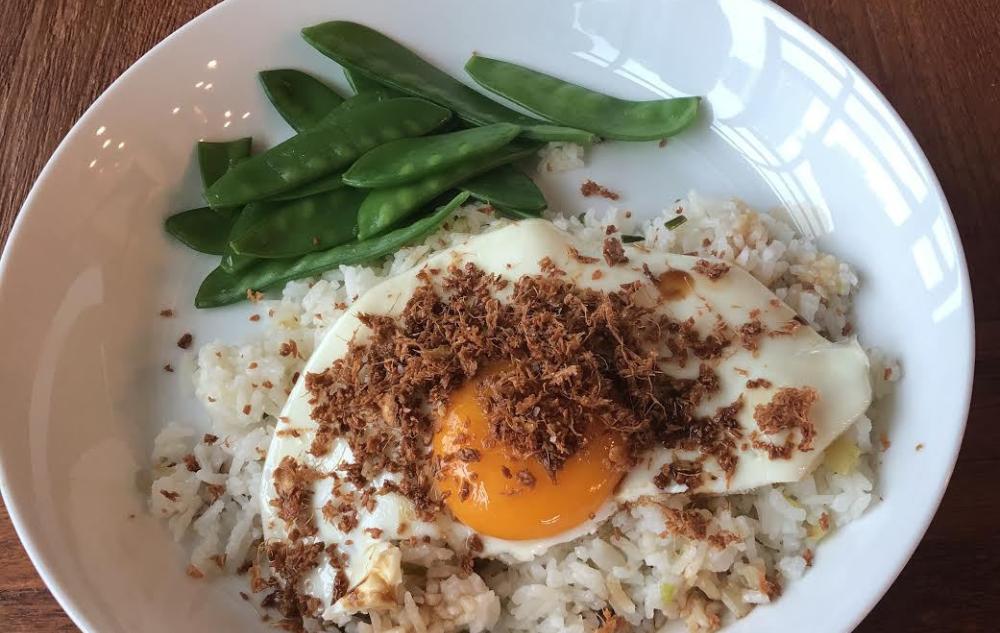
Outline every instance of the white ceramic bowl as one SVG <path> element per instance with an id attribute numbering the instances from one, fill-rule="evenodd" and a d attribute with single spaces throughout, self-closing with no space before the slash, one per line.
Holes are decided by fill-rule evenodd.
<path id="1" fill-rule="evenodd" d="M 613 144 L 597 149 L 585 174 L 626 193 L 625 206 L 650 214 L 691 189 L 714 195 L 738 195 L 758 206 L 789 206 L 803 230 L 821 236 L 823 244 L 857 266 L 864 282 L 856 314 L 863 340 L 900 356 L 906 373 L 889 411 L 891 444 L 879 472 L 882 503 L 822 544 L 816 566 L 773 606 L 759 609 L 731 630 L 846 631 L 862 619 L 906 563 L 935 511 L 957 456 L 969 400 L 973 356 L 972 307 L 964 258 L 947 204 L 925 157 L 891 107 L 851 63 L 809 29 L 771 4 L 754 0 L 636 0 L 467 2 L 463 0 L 324 1 L 229 0 L 174 34 L 133 66 L 92 106 L 59 147 L 24 205 L 3 258 L 0 291 L 0 388 L 6 408 L 0 428 L 3 496 L 28 552 L 57 598 L 80 627 L 89 632 L 268 630 L 227 585 L 192 581 L 183 575 L 185 555 L 158 522 L 145 514 L 145 491 L 139 487 L 155 433 L 169 419 L 202 420 L 188 388 L 161 368 L 165 362 L 179 363 L 178 336 L 189 329 L 200 343 L 219 335 L 233 341 L 245 327 L 246 306 L 201 313 L 189 307 L 199 279 L 213 264 L 167 241 L 160 224 L 167 213 L 199 203 L 192 147 L 196 139 L 252 135 L 263 145 L 290 134 L 259 91 L 254 73 L 268 67 L 298 66 L 345 86 L 338 69 L 300 40 L 298 30 L 308 24 L 335 18 L 362 20 L 402 40 L 457 77 L 472 50 L 522 62 L 625 97 L 707 94 L 711 120 L 665 147 Z M 571 172 L 544 185 L 559 205 L 582 205 L 574 191 L 584 174 Z M 175 320 L 156 316 L 163 306 L 178 309 Z"/>

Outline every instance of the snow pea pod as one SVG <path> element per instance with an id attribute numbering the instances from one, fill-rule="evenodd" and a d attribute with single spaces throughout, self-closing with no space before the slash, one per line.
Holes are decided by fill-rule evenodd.
<path id="1" fill-rule="evenodd" d="M 511 165 L 505 165 L 467 181 L 461 184 L 460 188 L 471 193 L 473 197 L 495 206 L 506 207 L 524 210 L 539 211 L 547 206 L 544 196 L 532 179 Z"/>
<path id="2" fill-rule="evenodd" d="M 259 77 L 265 93 L 272 104 L 281 116 L 297 131 L 305 130 L 315 125 L 332 110 L 345 100 L 323 82 L 309 74 L 295 69 L 276 69 L 259 72 Z"/>
<path id="3" fill-rule="evenodd" d="M 535 210 L 520 209 L 512 207 L 507 207 L 500 205 L 491 205 L 499 216 L 513 220 L 530 219 L 535 219 L 541 217 L 541 214 Z"/>
<path id="4" fill-rule="evenodd" d="M 234 240 L 231 245 L 235 253 L 261 258 L 288 258 L 330 248 L 353 240 L 355 236 L 358 210 L 366 195 L 366 191 L 344 187 L 340 189 L 292 201 L 269 203 L 270 208 L 263 217 Z"/>
<path id="5" fill-rule="evenodd" d="M 689 97 L 644 101 L 629 101 L 609 96 L 512 63 L 474 55 L 464 67 L 471 77 L 483 87 L 547 119 L 593 132 L 607 138 L 632 141 L 657 140 L 677 134 L 695 120 L 699 109 L 700 97 Z"/>
<path id="6" fill-rule="evenodd" d="M 343 181 L 341 173 L 335 171 L 335 173 L 325 176 L 280 194 L 268 198 L 269 201 L 285 201 L 294 200 L 327 192 L 342 188 L 346 186 Z"/>
<path id="7" fill-rule="evenodd" d="M 227 237 L 224 251 L 220 267 L 231 272 L 242 270 L 256 262 L 257 258 L 236 253 L 231 243 L 248 230 L 258 222 L 264 219 L 271 208 L 268 202 L 255 202 L 245 206 L 236 218 Z"/>
<path id="8" fill-rule="evenodd" d="M 251 151 L 252 140 L 249 136 L 231 141 L 219 142 L 212 142 L 198 141 L 197 146 L 197 151 L 199 166 L 203 187 L 203 193 L 236 164 L 248 157 Z M 214 209 L 221 214 L 231 216 L 239 213 L 239 205 L 229 207 L 219 207 Z"/>
<path id="9" fill-rule="evenodd" d="M 395 186 L 419 180 L 434 173 L 438 173 L 461 163 L 495 151 L 511 142 L 520 133 L 520 128 L 514 124 L 499 123 L 492 125 L 432 136 L 397 140 L 372 149 L 355 162 L 343 176 L 344 182 L 355 187 L 376 188 Z"/>
<path id="10" fill-rule="evenodd" d="M 537 148 L 536 144 L 518 144 L 512 143 L 491 153 L 458 165 L 450 170 L 429 176 L 419 181 L 390 188 L 371 190 L 362 205 L 358 217 L 358 235 L 360 239 L 368 239 L 389 230 L 439 195 L 482 173 L 532 154 Z"/>
<path id="11" fill-rule="evenodd" d="M 165 228 L 168 233 L 191 249 L 203 253 L 215 255 L 221 255 L 225 252 L 228 236 L 237 214 L 227 210 L 220 212 L 207 207 L 203 207 L 177 213 L 168 217 L 165 223 Z"/>
<path id="12" fill-rule="evenodd" d="M 195 304 L 197 308 L 209 308 L 231 304 L 246 299 L 248 290 L 261 291 L 295 279 L 316 275 L 341 265 L 354 265 L 384 257 L 411 243 L 422 239 L 437 230 L 468 197 L 469 193 L 461 192 L 447 204 L 439 208 L 433 213 L 412 223 L 371 240 L 354 241 L 323 251 L 308 254 L 295 259 L 271 260 L 260 260 L 251 267 L 236 274 L 228 273 L 220 267 L 211 272 L 203 282 L 196 295 Z"/>
<path id="13" fill-rule="evenodd" d="M 299 133 L 286 141 L 233 167 L 206 191 L 206 198 L 212 207 L 237 205 L 283 193 L 345 167 L 369 149 L 396 139 L 425 134 L 438 127 L 450 117 L 450 111 L 427 101 L 413 98 L 400 98 L 372 104 L 366 107 L 343 111 L 339 109 L 324 118 L 321 124 Z"/>
<path id="14" fill-rule="evenodd" d="M 232 141 L 218 142 L 211 142 L 199 141 L 197 145 L 197 153 L 203 189 L 208 189 L 232 167 L 250 155 L 252 142 L 249 136 Z"/>
<path id="15" fill-rule="evenodd" d="M 361 94 L 380 93 L 384 95 L 388 98 L 398 98 L 406 95 L 388 87 L 365 75 L 344 67 L 344 74 L 349 84 L 356 94 Z"/>
<path id="16" fill-rule="evenodd" d="M 344 67 L 404 93 L 422 97 L 455 111 L 462 119 L 477 125 L 505 122 L 520 125 L 528 138 L 544 141 L 567 141 L 588 144 L 597 140 L 590 132 L 553 125 L 518 113 L 494 101 L 453 78 L 416 55 L 413 51 L 371 28 L 348 21 L 332 21 L 304 28 L 302 34 L 305 40 L 322 53 L 336 61 Z"/>

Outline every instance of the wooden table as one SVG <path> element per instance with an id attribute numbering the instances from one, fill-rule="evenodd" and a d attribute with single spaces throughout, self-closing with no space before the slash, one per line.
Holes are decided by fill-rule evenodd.
<path id="1" fill-rule="evenodd" d="M 779 0 L 781 4 L 822 33 L 857 63 L 894 105 L 922 145 L 941 180 L 957 220 L 972 272 L 978 335 L 974 398 L 965 444 L 947 496 L 924 541 L 896 583 L 857 631 L 995 631 L 1000 629 L 1000 512 L 997 505 L 1000 462 L 1000 396 L 1000 48 L 999 0 Z M 38 172 L 70 127 L 107 85 L 154 44 L 213 4 L 212 0 L 2 0 L 0 18 L 5 34 L 0 41 L 0 236 L 4 237 Z M 40 580 L 20 546 L 5 510 L 0 507 L 0 629 L 9 633 L 77 631 Z"/>

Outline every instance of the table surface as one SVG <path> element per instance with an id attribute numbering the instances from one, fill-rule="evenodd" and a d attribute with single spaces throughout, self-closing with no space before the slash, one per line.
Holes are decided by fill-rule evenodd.
<path id="1" fill-rule="evenodd" d="M 995 631 L 1000 614 L 1000 575 L 996 557 L 1000 550 L 997 472 L 1000 467 L 1000 424 L 992 423 L 1000 407 L 1000 255 L 1000 182 L 1000 21 L 996 18 L 997 0 L 779 0 L 780 4 L 805 21 L 845 52 L 890 100 L 918 139 L 940 179 L 956 217 L 972 274 L 978 341 L 973 403 L 963 450 L 944 502 L 920 547 L 890 591 L 856 631 Z M 60 140 L 89 105 L 129 65 L 168 34 L 215 3 L 211 0 L 5 0 L 0 3 L 0 22 L 9 36 L 0 39 L 0 240 L 1 245 L 33 181 Z M 48 592 L 18 542 L 5 509 L 0 504 L 0 628 L 8 633 L 77 631 Z"/>

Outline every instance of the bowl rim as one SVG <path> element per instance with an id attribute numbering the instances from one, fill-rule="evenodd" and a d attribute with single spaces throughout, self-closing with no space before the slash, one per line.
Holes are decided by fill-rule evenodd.
<path id="1" fill-rule="evenodd" d="M 933 500 L 924 518 L 896 568 L 883 576 L 876 590 L 872 592 L 865 608 L 856 612 L 849 621 L 849 630 L 856 628 L 885 595 L 918 548 L 939 508 L 954 471 L 963 441 L 972 400 L 976 350 L 974 301 L 966 256 L 955 219 L 939 180 L 924 151 L 908 126 L 885 96 L 851 59 L 825 37 L 773 0 L 752 0 L 762 12 L 772 11 L 785 20 L 805 30 L 822 45 L 859 81 L 870 90 L 879 104 L 902 132 L 902 142 L 909 145 L 941 208 L 949 230 L 956 238 L 956 265 L 960 289 L 969 306 L 965 325 L 968 337 L 965 389 L 958 400 L 960 414 L 956 428 L 955 441 L 945 469 L 946 473 L 927 497 Z M 188 21 L 144 53 L 114 80 L 83 113 L 62 139 L 39 173 L 18 211 L 0 255 L 0 289 L 9 282 L 12 245 L 17 239 L 38 193 L 40 184 L 48 179 L 62 155 L 119 85 L 138 72 L 148 59 L 163 52 L 171 42 L 200 27 L 204 17 L 225 11 L 247 0 L 223 0 Z M 50 569 L 44 554 L 21 516 L 27 500 L 12 488 L 0 443 L 0 493 L 15 531 L 25 551 L 45 585 L 72 622 L 86 633 L 97 631 L 89 615 L 78 609 L 71 592 L 63 587 Z"/>

